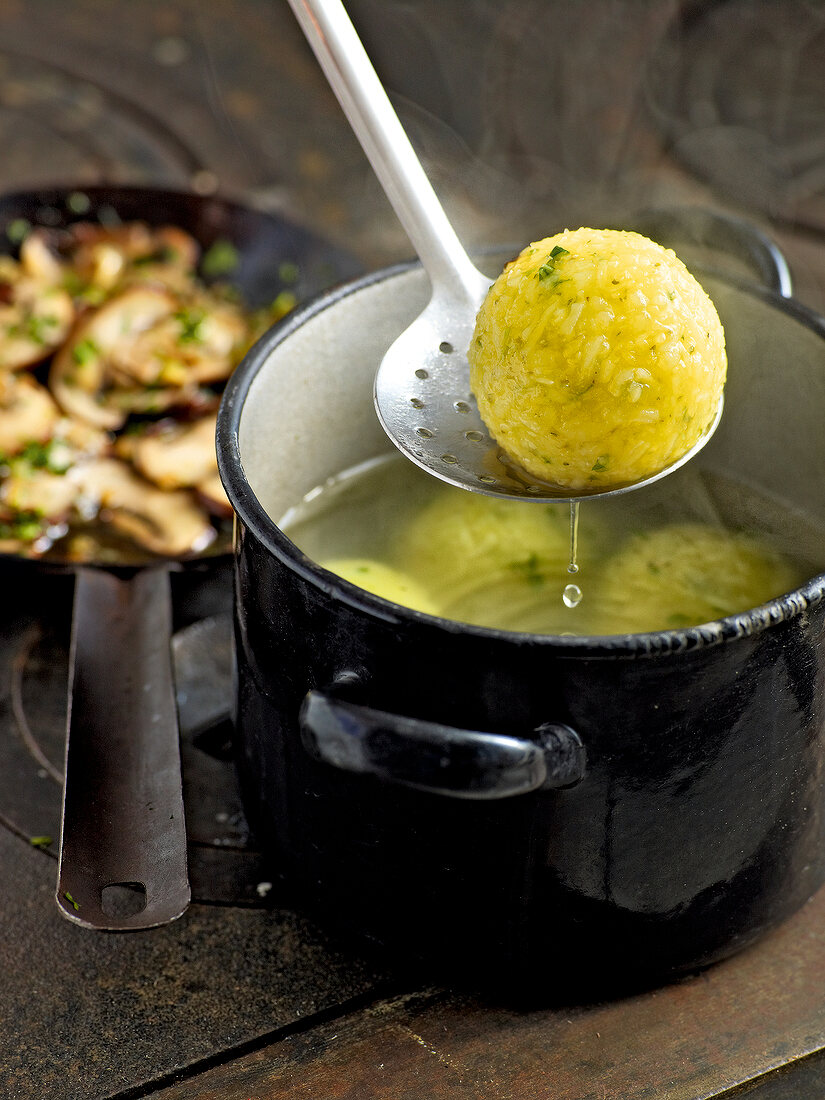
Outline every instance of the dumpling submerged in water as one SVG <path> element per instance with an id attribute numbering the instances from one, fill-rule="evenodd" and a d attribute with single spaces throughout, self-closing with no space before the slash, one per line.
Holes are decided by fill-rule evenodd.
<path id="1" fill-rule="evenodd" d="M 603 567 L 597 594 L 600 616 L 598 633 L 610 634 L 644 632 L 699 625 L 758 606 L 796 587 L 805 579 L 804 571 L 756 537 L 698 523 L 674 523 L 643 534 L 633 535 Z"/>
<path id="2" fill-rule="evenodd" d="M 348 557 L 326 560 L 321 562 L 322 567 L 334 573 L 349 582 L 393 603 L 432 614 L 439 614 L 436 605 L 421 585 L 411 577 L 390 565 L 373 559 Z"/>
<path id="3" fill-rule="evenodd" d="M 592 492 L 629 485 L 653 476 L 679 460 L 710 430 L 720 406 L 727 368 L 724 332 L 714 305 L 702 287 L 673 252 L 634 232 L 583 229 L 562 232 L 529 245 L 495 280 L 480 310 L 468 355 L 471 366 L 471 386 L 484 421 L 503 450 L 529 474 L 570 491 Z"/>
<path id="4" fill-rule="evenodd" d="M 567 570 L 570 554 L 569 511 L 564 507 L 509 501 L 446 487 L 437 490 L 432 500 L 402 526 L 392 549 L 393 562 L 407 575 L 420 580 L 443 617 L 493 628 L 532 632 L 553 633 L 572 629 L 571 613 L 561 602 L 561 592 L 571 578 Z M 599 543 L 595 519 L 586 517 L 582 529 L 580 563 L 588 566 Z"/>

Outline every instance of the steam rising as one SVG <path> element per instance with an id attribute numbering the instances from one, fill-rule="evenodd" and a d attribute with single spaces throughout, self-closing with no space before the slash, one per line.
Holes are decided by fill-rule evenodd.
<path id="1" fill-rule="evenodd" d="M 635 0 L 578 3 L 544 0 L 471 0 L 467 2 L 352 0 L 352 15 L 452 218 L 468 247 L 516 243 L 568 226 L 620 223 L 645 207 L 694 203 L 732 208 L 825 228 L 825 86 L 821 79 L 825 57 L 825 6 L 803 0 L 731 0 L 720 4 L 639 3 Z"/>

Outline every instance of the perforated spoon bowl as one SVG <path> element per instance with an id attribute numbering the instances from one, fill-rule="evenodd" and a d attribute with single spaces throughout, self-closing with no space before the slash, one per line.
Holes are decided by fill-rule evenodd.
<path id="1" fill-rule="evenodd" d="M 432 297 L 425 311 L 394 341 L 379 367 L 374 385 L 377 415 L 392 442 L 416 464 L 446 482 L 490 495 L 556 502 L 619 494 L 656 481 L 683 465 L 707 443 L 721 419 L 722 403 L 708 432 L 680 460 L 643 481 L 596 491 L 569 490 L 536 480 L 508 461 L 481 418 L 470 388 L 467 354 L 477 313 L 491 282 L 469 259 L 446 215 L 340 0 L 289 0 L 292 8 L 379 180 L 413 244 L 432 285 Z"/>

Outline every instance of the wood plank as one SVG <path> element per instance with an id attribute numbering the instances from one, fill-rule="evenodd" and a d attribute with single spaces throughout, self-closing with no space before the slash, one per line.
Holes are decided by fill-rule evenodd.
<path id="1" fill-rule="evenodd" d="M 821 892 L 803 910 L 765 940 L 732 959 L 672 985 L 600 1005 L 523 1010 L 437 989 L 382 1002 L 347 1018 L 289 1037 L 236 1061 L 212 1069 L 153 1094 L 156 1100 L 299 1100 L 317 1096 L 329 1100 L 436 1100 L 449 1096 L 451 1100 L 635 1100 L 665 1096 L 670 1100 L 707 1100 L 825 1047 L 825 892 Z"/>
<path id="2" fill-rule="evenodd" d="M 102 1100 L 125 1091 L 130 1095 L 197 1062 L 263 1039 L 317 1015 L 336 1011 L 351 998 L 374 999 L 377 976 L 364 961 L 346 953 L 302 917 L 280 904 L 281 897 L 275 888 L 269 909 L 195 905 L 177 922 L 144 932 L 114 934 L 94 933 L 69 923 L 60 916 L 54 901 L 56 867 L 54 859 L 0 827 L 0 867 L 4 868 L 0 945 L 0 1096 L 5 1100 Z"/>

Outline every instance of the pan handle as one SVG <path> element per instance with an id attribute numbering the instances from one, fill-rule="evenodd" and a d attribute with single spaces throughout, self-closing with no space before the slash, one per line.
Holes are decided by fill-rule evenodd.
<path id="1" fill-rule="evenodd" d="M 70 657 L 68 719 L 63 814 L 56 899 L 61 913 L 73 922 L 92 929 L 127 930 L 154 927 L 179 917 L 189 904 L 179 739 L 171 660 L 171 598 L 167 568 L 145 568 L 123 575 L 92 567 L 78 570 L 75 589 Z"/>
<path id="2" fill-rule="evenodd" d="M 533 791 L 573 786 L 583 779 L 587 757 L 581 740 L 574 730 L 562 723 L 546 723 L 524 738 L 461 729 L 381 711 L 334 698 L 320 691 L 309 691 L 300 710 L 301 735 L 305 748 L 314 758 L 346 771 L 371 775 L 392 783 L 460 799 L 489 800 L 505 798 Z"/>

